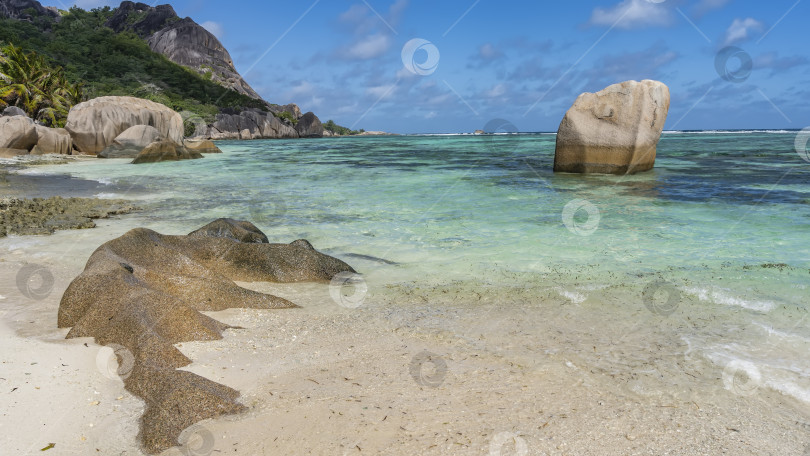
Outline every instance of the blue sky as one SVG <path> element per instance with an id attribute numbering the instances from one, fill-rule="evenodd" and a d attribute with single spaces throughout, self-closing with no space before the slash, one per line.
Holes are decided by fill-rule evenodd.
<path id="1" fill-rule="evenodd" d="M 519 131 L 553 131 L 580 92 L 600 90 L 608 85 L 630 79 L 657 79 L 669 85 L 672 98 L 666 129 L 777 128 L 801 129 L 810 125 L 810 52 L 806 47 L 810 2 L 791 0 L 601 0 L 570 2 L 470 0 L 443 1 L 411 0 L 304 0 L 299 2 L 178 0 L 171 3 L 180 16 L 189 16 L 215 33 L 229 50 L 239 71 L 266 100 L 281 104 L 291 102 L 345 126 L 402 133 L 471 132 L 499 117 L 513 123 Z M 79 0 L 78 5 L 85 8 L 118 2 Z M 403 59 L 403 47 L 414 42 Z M 739 49 L 722 53 L 730 45 Z"/>

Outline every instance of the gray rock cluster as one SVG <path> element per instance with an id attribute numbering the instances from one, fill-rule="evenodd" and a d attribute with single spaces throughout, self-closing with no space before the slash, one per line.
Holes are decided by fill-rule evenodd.
<path id="1" fill-rule="evenodd" d="M 269 112 L 257 109 L 248 109 L 240 112 L 232 111 L 226 111 L 217 115 L 215 120 L 212 124 L 199 127 L 195 133 L 195 137 L 215 140 L 234 139 L 306 138 L 318 138 L 324 136 L 324 129 L 318 117 L 312 111 L 302 115 L 298 105 L 291 104 L 283 106 L 271 106 Z"/>
<path id="2" fill-rule="evenodd" d="M 72 150 L 72 141 L 70 135 L 66 130 L 49 128 L 38 124 L 28 117 L 21 109 L 14 107 L 7 107 L 0 118 L 0 158 L 8 158 L 21 155 L 33 154 L 37 155 L 50 153 L 57 154 L 69 154 Z"/>

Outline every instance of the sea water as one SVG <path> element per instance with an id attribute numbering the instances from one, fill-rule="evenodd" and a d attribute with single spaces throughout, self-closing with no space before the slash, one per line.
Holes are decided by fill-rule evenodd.
<path id="1" fill-rule="evenodd" d="M 68 174 L 109 184 L 98 196 L 134 199 L 145 211 L 122 217 L 128 224 L 148 227 L 167 234 L 184 234 L 220 216 L 253 221 L 274 243 L 306 238 L 318 249 L 346 260 L 365 276 L 370 294 L 393 294 L 404 309 L 414 299 L 438 311 L 444 306 L 467 308 L 472 316 L 483 294 L 502 306 L 538 305 L 567 338 L 556 346 L 536 333 L 521 349 L 528 358 L 537 350 L 568 352 L 567 357 L 598 371 L 629 378 L 649 371 L 672 380 L 660 388 L 706 389 L 717 386 L 743 395 L 756 388 L 774 391 L 799 404 L 810 405 L 810 165 L 793 149 L 797 131 L 751 131 L 743 132 L 665 132 L 659 145 L 655 170 L 631 176 L 553 174 L 552 169 L 555 141 L 554 134 L 409 136 L 218 142 L 224 153 L 206 155 L 205 159 L 134 166 L 123 160 L 100 160 L 77 164 L 33 168 L 26 172 Z M 466 338 L 472 330 L 449 317 L 436 317 L 431 324 Z M 666 356 L 650 355 L 653 344 Z M 597 355 L 597 343 L 611 347 Z"/>

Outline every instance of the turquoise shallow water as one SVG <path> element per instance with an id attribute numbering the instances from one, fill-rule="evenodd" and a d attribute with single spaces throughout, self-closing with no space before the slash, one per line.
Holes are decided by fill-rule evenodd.
<path id="1" fill-rule="evenodd" d="M 665 133 L 659 146 L 655 170 L 635 176 L 585 176 L 552 174 L 555 135 L 469 136 L 431 136 L 220 142 L 223 153 L 192 161 L 135 166 L 120 160 L 101 160 L 77 165 L 36 168 L 33 172 L 62 173 L 109 183 L 109 196 L 143 199 L 142 224 L 165 233 L 184 233 L 221 216 L 250 219 L 279 243 L 307 237 L 317 248 L 346 259 L 373 280 L 394 283 L 459 281 L 473 294 L 477 287 L 512 286 L 550 290 L 561 301 L 590 310 L 599 307 L 600 290 L 611 289 L 624 298 L 628 317 L 647 307 L 651 316 L 705 320 L 700 329 L 679 333 L 688 353 L 722 367 L 737 366 L 768 387 L 810 404 L 810 321 L 808 317 L 810 266 L 810 167 L 794 150 L 795 132 L 697 133 Z M 350 253 L 379 257 L 399 264 L 395 266 L 350 257 Z"/>

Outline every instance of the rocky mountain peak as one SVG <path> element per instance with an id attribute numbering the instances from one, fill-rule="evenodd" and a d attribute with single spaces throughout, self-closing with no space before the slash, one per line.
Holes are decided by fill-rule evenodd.
<path id="1" fill-rule="evenodd" d="M 180 19 L 171 5 L 160 5 L 155 7 L 142 3 L 137 3 L 130 1 L 124 1 L 116 10 L 114 15 L 104 24 L 117 32 L 128 31 L 132 31 L 143 38 L 147 38 L 157 31 Z"/>
<path id="2" fill-rule="evenodd" d="M 40 2 L 33 0 L 0 0 L 0 17 L 23 20 L 32 20 L 31 13 L 38 15 L 43 15 L 50 16 L 54 18 L 58 18 L 59 14 L 57 9 L 53 7 L 43 7 Z"/>

